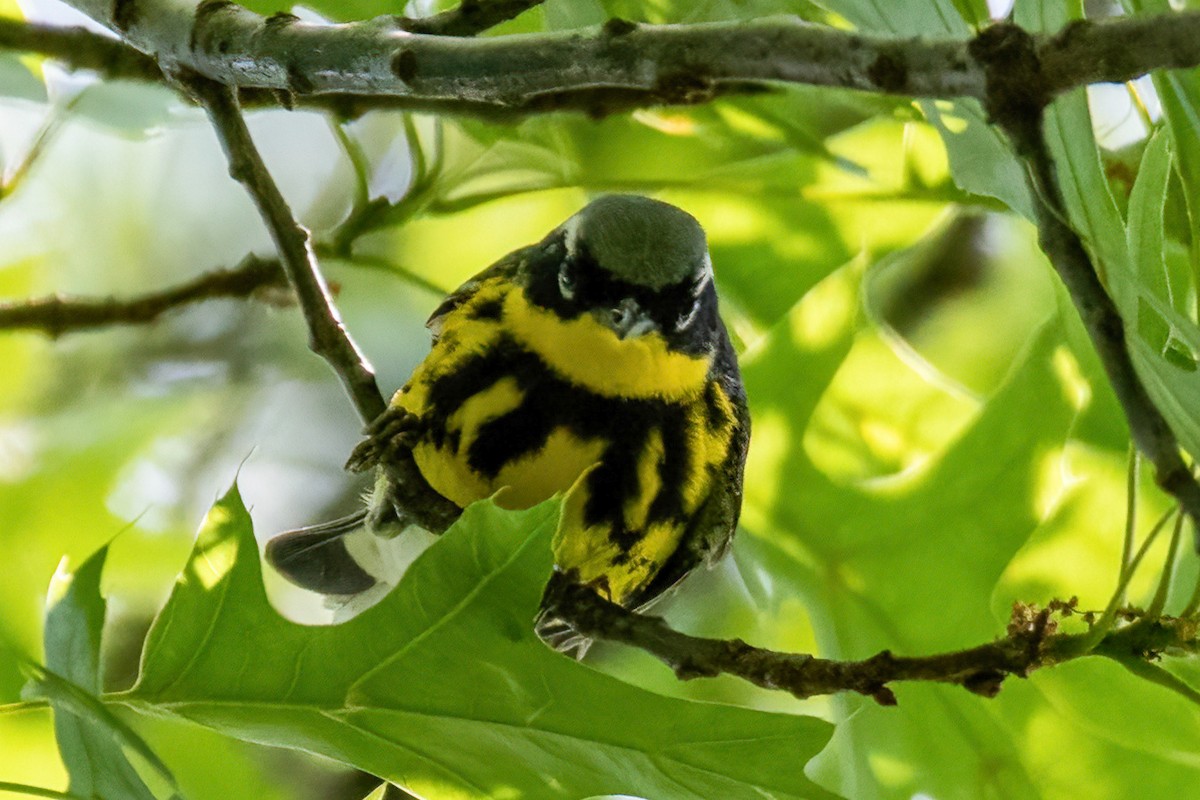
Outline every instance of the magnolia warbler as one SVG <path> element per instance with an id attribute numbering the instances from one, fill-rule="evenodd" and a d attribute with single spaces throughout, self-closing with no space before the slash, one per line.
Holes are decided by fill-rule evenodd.
<path id="1" fill-rule="evenodd" d="M 566 495 L 552 550 L 557 571 L 628 608 L 641 608 L 667 591 L 701 563 L 712 565 L 726 550 L 738 521 L 750 422 L 736 357 L 722 322 L 704 232 L 694 217 L 671 205 L 637 195 L 606 195 L 593 201 L 537 243 L 510 253 L 450 294 L 429 317 L 434 346 L 351 457 L 352 469 L 377 465 L 398 443 L 409 448 L 428 485 L 460 507 L 490 496 L 502 507 L 527 508 L 560 492 Z M 268 543 L 268 559 L 287 579 L 327 594 L 352 594 L 371 587 L 379 576 L 353 558 L 344 534 L 363 528 L 377 535 L 390 536 L 387 492 L 378 491 L 367 509 L 346 519 L 282 534 Z M 581 653 L 587 644 L 562 623 L 542 615 L 537 630 L 551 644 Z"/>

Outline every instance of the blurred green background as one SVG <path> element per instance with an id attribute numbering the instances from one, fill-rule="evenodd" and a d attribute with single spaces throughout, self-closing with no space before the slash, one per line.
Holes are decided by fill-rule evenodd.
<path id="1" fill-rule="evenodd" d="M 400 385 L 429 347 L 423 321 L 442 294 L 511 249 L 535 241 L 599 192 L 648 193 L 691 211 L 708 231 L 724 315 L 737 341 L 755 423 L 742 527 L 731 557 L 711 573 L 692 577 L 664 613 L 681 630 L 841 658 L 862 658 L 884 648 L 913 655 L 983 643 L 1003 633 L 1012 604 L 1078 596 L 1082 609 L 1103 608 L 1115 584 L 1126 510 L 1127 429 L 1077 320 L 1036 243 L 1020 172 L 976 107 L 790 87 L 761 96 L 725 98 L 704 107 L 644 110 L 599 121 L 568 114 L 505 124 L 377 111 L 343 123 L 312 112 L 259 111 L 249 115 L 255 138 L 294 210 L 320 243 L 334 242 L 350 220 L 367 220 L 348 250 L 322 260 L 348 326 L 376 366 L 385 393 Z M 48 338 L 24 331 L 0 332 L 0 638 L 0 781 L 65 787 L 49 711 L 19 704 L 23 679 L 11 650 L 39 658 L 45 589 L 63 557 L 75 564 L 112 539 L 104 587 L 110 598 L 105 665 L 108 689 L 132 685 L 143 636 L 185 561 L 201 518 L 236 478 L 260 537 L 353 510 L 366 486 L 340 469 L 360 426 L 331 372 L 307 350 L 301 317 L 282 292 L 250 300 L 201 303 L 149 325 Z M 27 56 L 0 52 L 0 297 L 16 300 L 52 293 L 125 297 L 164 287 L 272 248 L 250 202 L 231 180 L 204 116 L 161 87 L 96 81 Z M 1135 798 L 1176 796 L 1200 776 L 1197 707 L 1102 660 L 1086 659 L 1009 682 L 994 701 L 935 684 L 897 686 L 898 709 L 847 696 L 801 702 L 726 679 L 681 683 L 648 656 L 600 644 L 587 663 L 654 692 L 813 716 L 837 723 L 831 743 L 805 770 L 824 787 L 853 798 Z M 1183 122 L 1196 92 L 1191 74 L 1158 84 L 1167 120 L 1151 82 L 1075 93 L 1060 103 L 1051 127 L 1073 210 L 1089 209 L 1081 233 L 1100 253 L 1124 312 L 1133 311 L 1156 398 L 1173 397 L 1171 422 L 1195 425 L 1195 247 L 1189 215 L 1196 134 Z M 318 757 L 238 741 L 187 722 L 129 717 L 176 774 L 187 797 L 358 799 L 379 782 Z M 904 4 L 884 14 L 864 3 L 548 1 L 493 34 L 589 26 L 614 15 L 641 21 L 693 22 L 783 12 L 877 31 L 967 33 L 990 13 L 976 0 Z M 292 619 L 321 620 L 321 601 L 266 575 L 271 602 Z M 1018 3 L 1023 24 L 1056 28 L 1070 13 L 1058 3 Z M 1166 546 L 1159 544 L 1130 590 L 1135 602 L 1152 594 Z M 1144 476 L 1137 523 L 1143 531 L 1168 505 Z M 1184 546 L 1171 608 L 1183 606 L 1198 568 Z M 28 9 L 0 0 L 0 13 L 75 20 L 47 2 Z M 316 3 L 318 13 L 351 18 L 364 9 Z M 1188 681 L 1199 674 L 1187 661 L 1169 665 Z"/>

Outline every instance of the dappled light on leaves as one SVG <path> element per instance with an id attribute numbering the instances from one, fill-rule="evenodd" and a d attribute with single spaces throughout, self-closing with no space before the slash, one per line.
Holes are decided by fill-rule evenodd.
<path id="1" fill-rule="evenodd" d="M 1078 361 L 1067 347 L 1061 347 L 1054 353 L 1053 362 L 1056 375 L 1062 386 L 1065 394 L 1076 409 L 1082 411 L 1087 405 L 1091 398 L 1091 386 L 1081 371 Z"/>
<path id="2" fill-rule="evenodd" d="M 859 270 L 853 265 L 841 270 L 812 289 L 787 317 L 793 343 L 805 350 L 815 351 L 829 347 L 852 327 L 858 312 Z"/>
<path id="3" fill-rule="evenodd" d="M 1158 70 L 1132 84 L 1110 70 L 1143 57 L 1162 27 L 1093 54 L 1077 43 L 1173 10 L 1167 0 L 1125 0 L 1123 17 L 1066 27 L 1084 4 L 1029 1 L 1013 11 L 1044 57 L 1029 86 L 1078 70 L 1047 89 L 1044 132 L 1063 202 L 1029 189 L 1029 162 L 988 85 L 1008 78 L 979 59 L 985 25 L 1005 4 L 971 0 L 690 3 L 680 0 L 536 3 L 480 36 L 437 41 L 389 15 L 447 12 L 459 21 L 506 0 L 400 8 L 373 0 L 317 0 L 299 14 L 342 22 L 374 17 L 366 41 L 391 36 L 380 82 L 404 93 L 441 68 L 461 78 L 433 108 L 405 110 L 410 98 L 310 91 L 312 48 L 281 49 L 295 33 L 288 2 L 251 0 L 250 11 L 279 14 L 246 41 L 201 35 L 171 58 L 209 57 L 201 73 L 243 64 L 250 84 L 286 65 L 286 88 L 240 90 L 250 125 L 351 331 L 375 363 L 385 396 L 402 384 L 429 349 L 424 320 L 445 294 L 503 254 L 534 242 L 596 194 L 650 194 L 692 212 L 708 233 L 722 313 L 740 354 L 754 425 L 741 527 L 730 557 L 653 609 L 681 631 L 825 657 L 917 656 L 990 642 L 1053 606 L 1058 630 L 1081 632 L 1114 600 L 1129 506 L 1137 545 L 1171 507 L 1147 461 L 1130 482 L 1128 416 L 1072 298 L 1039 245 L 1038 210 L 1066 223 L 1119 311 L 1136 378 L 1169 426 L 1163 452 L 1200 454 L 1195 214 L 1200 190 L 1200 79 L 1192 70 Z M 236 492 L 215 504 L 185 564 L 195 522 L 238 471 L 260 535 L 353 511 L 367 485 L 341 472 L 360 423 L 325 366 L 310 353 L 295 294 L 280 283 L 182 303 L 147 324 L 70 328 L 73 299 L 121 305 L 259 257 L 278 267 L 270 237 L 236 185 L 195 103 L 166 85 L 144 39 L 161 2 L 140 0 L 130 29 L 141 54 L 100 35 L 60 53 L 0 40 L 0 241 L 0 452 L 0 768 L 0 780 L 93 794 L 129 750 L 71 748 L 70 735 L 107 748 L 126 721 L 173 770 L 186 799 L 359 800 L 386 778 L 421 798 L 674 797 L 1067 800 L 1173 797 L 1200 775 L 1197 659 L 1154 649 L 1119 662 L 1102 650 L 1005 681 L 995 698 L 919 681 L 888 684 L 898 708 L 853 693 L 803 700 L 724 677 L 684 682 L 643 651 L 599 641 L 583 665 L 550 652 L 530 628 L 551 563 L 552 505 L 512 514 L 482 503 L 417 559 L 379 603 L 341 625 L 295 625 L 298 593 L 272 575 L 269 604 L 250 520 Z M 645 23 L 728 24 L 731 47 L 747 24 L 786 27 L 798 15 L 809 33 L 867 35 L 813 62 L 871 52 L 874 93 L 781 80 L 741 87 L 721 81 L 728 54 L 697 55 L 698 74 L 668 75 L 635 48 L 664 34 Z M 470 58 L 423 59 L 434 46 L 454 55 L 510 46 L 522 59 L 548 30 L 642 65 L 668 95 L 612 107 L 614 87 L 510 96 L 482 111 L 468 102 L 536 69 L 455 74 Z M 1163 585 L 1169 614 L 1189 603 L 1198 566 L 1188 541 L 1179 546 L 1171 586 L 1160 583 L 1170 526 L 1130 580 L 1125 601 L 1146 607 Z M 55 716 L 19 695 L 26 678 L 8 646 L 70 668 L 87 693 L 47 686 Z M 959 44 L 955 90 L 940 82 L 923 97 L 887 93 L 920 72 L 937 43 Z M 67 571 L 118 533 L 104 578 L 113 600 L 102 658 L 99 585 Z M 138 687 L 87 705 L 91 693 L 125 687 L 147 621 L 171 591 L 147 638 Z M 38 323 L 24 330 L 2 311 L 57 294 Z M 600 55 L 548 79 L 613 74 Z M 125 54 L 119 65 L 85 61 L 96 38 Z M 36 7 L 0 0 L 3 33 Z M 222 26 L 248 17 L 220 3 L 203 5 Z M 792 53 L 764 46 L 764 56 L 793 69 Z M 51 619 L 39 623 L 49 576 Z M 68 744 L 51 741 L 62 719 Z"/>
<path id="4" fill-rule="evenodd" d="M 199 558 L 193 561 L 191 567 L 185 574 L 185 579 L 192 577 L 196 578 L 206 590 L 212 590 L 225 579 L 238 555 L 238 543 L 234 541 L 215 541 L 198 547 L 197 554 Z M 219 525 L 223 520 L 210 518 L 205 525 Z"/>

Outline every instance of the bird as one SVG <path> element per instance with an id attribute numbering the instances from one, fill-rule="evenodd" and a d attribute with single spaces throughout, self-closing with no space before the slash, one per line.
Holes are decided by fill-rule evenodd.
<path id="1" fill-rule="evenodd" d="M 353 453 L 347 467 L 357 471 L 381 466 L 400 448 L 408 450 L 429 487 L 459 507 L 491 496 L 500 507 L 522 509 L 563 494 L 560 519 L 552 543 L 555 573 L 629 609 L 643 610 L 701 565 L 713 566 L 725 553 L 737 528 L 750 430 L 747 402 L 734 348 L 720 316 L 712 262 L 703 228 L 693 216 L 673 205 L 641 195 L 615 194 L 599 196 L 536 243 L 509 253 L 449 294 L 428 318 L 433 346 Z M 380 577 L 355 558 L 347 533 L 394 536 L 404 509 L 392 509 L 383 478 L 365 508 L 347 518 L 280 534 L 267 544 L 267 559 L 288 581 L 326 594 L 351 595 L 372 587 Z M 544 641 L 580 658 L 591 642 L 542 608 L 534 627 Z"/>

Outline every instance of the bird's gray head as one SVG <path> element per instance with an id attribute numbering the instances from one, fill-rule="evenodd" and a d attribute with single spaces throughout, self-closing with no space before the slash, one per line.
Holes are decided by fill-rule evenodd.
<path id="1" fill-rule="evenodd" d="M 619 280 L 654 290 L 684 282 L 710 268 L 705 234 L 696 219 L 684 211 L 667 203 L 636 195 L 607 195 L 594 200 L 566 223 L 566 246 L 572 257 L 584 248 L 597 265 Z"/>

